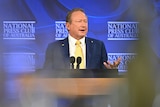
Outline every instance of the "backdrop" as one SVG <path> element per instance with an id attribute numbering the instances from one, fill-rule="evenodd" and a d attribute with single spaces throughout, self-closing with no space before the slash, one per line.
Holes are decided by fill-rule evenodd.
<path id="1" fill-rule="evenodd" d="M 119 67 L 119 72 L 127 72 L 127 63 L 131 60 L 135 58 L 136 54 L 134 48 L 136 41 L 138 41 L 138 30 L 139 22 L 135 21 L 135 17 L 132 13 L 132 0 L 77 0 L 0 0 L 0 14 L 1 12 L 0 21 L 0 52 L 1 56 L 0 61 L 0 66 L 3 71 L 14 73 L 33 72 L 37 69 L 41 69 L 43 67 L 45 52 L 47 45 L 51 42 L 62 39 L 66 37 L 68 32 L 65 27 L 65 17 L 68 11 L 75 7 L 79 7 L 83 8 L 88 16 L 89 22 L 89 31 L 87 36 L 101 40 L 105 43 L 106 49 L 108 53 L 109 60 L 112 61 L 116 59 L 120 56 L 122 57 L 122 61 Z M 159 34 L 160 30 L 160 20 L 159 16 L 160 10 L 160 0 L 152 0 L 152 4 L 154 8 L 154 13 L 155 11 L 159 14 L 152 20 L 152 25 L 151 27 L 154 32 L 151 38 L 152 44 L 151 44 L 157 58 L 160 58 L 160 49 L 159 44 L 160 38 Z"/>

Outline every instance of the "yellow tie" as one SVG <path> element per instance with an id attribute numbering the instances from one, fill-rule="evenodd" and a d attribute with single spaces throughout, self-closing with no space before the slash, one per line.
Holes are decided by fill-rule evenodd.
<path id="1" fill-rule="evenodd" d="M 76 65 L 74 66 L 76 69 L 77 63 L 77 57 L 81 57 L 81 59 L 82 59 L 80 64 L 79 69 L 84 69 L 85 68 L 84 65 L 84 59 L 83 52 L 81 46 L 81 42 L 78 40 L 77 39 L 75 46 L 76 44 L 75 55 L 76 61 Z"/>

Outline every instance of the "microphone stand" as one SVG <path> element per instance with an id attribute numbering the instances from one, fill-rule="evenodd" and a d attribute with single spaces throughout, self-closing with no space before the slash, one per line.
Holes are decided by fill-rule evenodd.
<path id="1" fill-rule="evenodd" d="M 77 63 L 76 69 L 79 69 L 80 64 L 82 60 L 82 58 L 81 57 L 77 57 L 77 61 L 76 59 Z"/>
<path id="2" fill-rule="evenodd" d="M 76 57 L 72 56 L 70 58 L 70 63 L 71 69 L 74 69 L 75 58 Z"/>

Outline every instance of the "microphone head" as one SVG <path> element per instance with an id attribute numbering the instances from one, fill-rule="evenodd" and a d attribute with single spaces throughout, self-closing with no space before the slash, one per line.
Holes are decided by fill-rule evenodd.
<path id="1" fill-rule="evenodd" d="M 79 65 L 81 63 L 82 59 L 81 57 L 77 57 L 77 64 Z"/>
<path id="2" fill-rule="evenodd" d="M 75 63 L 75 58 L 76 57 L 72 56 L 70 58 L 70 63 L 73 63 L 71 64 Z"/>

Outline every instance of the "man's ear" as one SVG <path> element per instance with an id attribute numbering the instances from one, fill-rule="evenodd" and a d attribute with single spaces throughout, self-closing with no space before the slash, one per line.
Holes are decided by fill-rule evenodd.
<path id="1" fill-rule="evenodd" d="M 68 31 L 70 29 L 70 25 L 69 22 L 66 22 L 66 27 Z"/>

